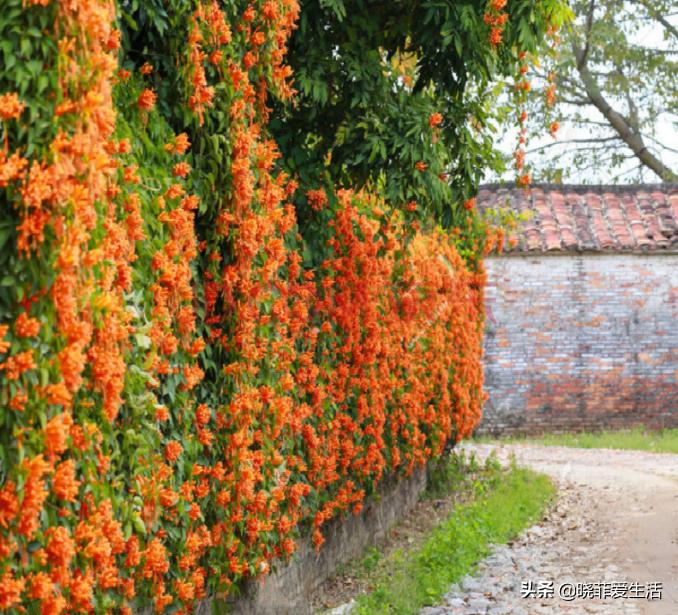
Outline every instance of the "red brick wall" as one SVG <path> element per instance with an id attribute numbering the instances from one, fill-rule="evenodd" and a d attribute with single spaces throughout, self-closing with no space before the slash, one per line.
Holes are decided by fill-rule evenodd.
<path id="1" fill-rule="evenodd" d="M 487 262 L 489 278 L 485 352 L 485 385 L 489 396 L 478 433 L 535 433 L 551 431 L 618 428 L 642 424 L 654 428 L 678 426 L 678 254 L 559 254 L 492 257 Z"/>

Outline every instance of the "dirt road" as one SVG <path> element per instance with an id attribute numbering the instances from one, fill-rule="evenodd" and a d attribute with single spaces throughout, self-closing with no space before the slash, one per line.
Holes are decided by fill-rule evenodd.
<path id="1" fill-rule="evenodd" d="M 429 615 L 480 615 L 585 613 L 661 615 L 678 615 L 678 455 L 598 449 L 581 449 L 524 445 L 481 445 L 465 444 L 463 448 L 483 458 L 495 449 L 500 459 L 507 460 L 514 453 L 518 462 L 551 476 L 559 487 L 559 500 L 543 521 L 527 531 L 511 545 L 498 547 L 473 576 L 468 576 L 448 593 L 444 604 L 423 610 Z M 576 592 L 577 584 L 586 596 L 569 599 L 568 592 Z M 601 600 L 597 592 L 609 593 Z M 550 598 L 551 582 L 555 594 Z M 661 582 L 661 599 L 657 593 Z"/>

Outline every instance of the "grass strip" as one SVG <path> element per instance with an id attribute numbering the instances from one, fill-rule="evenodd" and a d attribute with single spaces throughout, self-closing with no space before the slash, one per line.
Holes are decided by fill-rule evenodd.
<path id="1" fill-rule="evenodd" d="M 477 439 L 481 442 L 525 443 L 582 448 L 600 448 L 630 450 L 638 450 L 659 453 L 669 453 L 678 454 L 678 428 L 655 431 L 649 431 L 642 428 L 616 431 L 604 431 L 592 433 L 573 433 L 551 434 L 535 437 L 511 437 L 498 440 L 484 437 Z"/>
<path id="2" fill-rule="evenodd" d="M 505 543 L 540 518 L 544 510 L 556 491 L 548 477 L 511 464 L 509 468 L 496 471 L 492 478 L 476 484 L 474 498 L 468 503 L 456 507 L 449 518 L 436 528 L 420 547 L 410 552 L 396 551 L 382 563 L 372 592 L 357 597 L 354 613 L 362 615 L 408 615 L 417 613 L 421 607 L 436 604 L 451 585 L 472 570 L 473 566 L 490 552 L 489 543 Z"/>

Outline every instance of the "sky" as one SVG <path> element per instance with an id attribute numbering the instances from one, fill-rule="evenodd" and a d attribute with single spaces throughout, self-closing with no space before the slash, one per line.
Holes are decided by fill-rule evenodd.
<path id="1" fill-rule="evenodd" d="M 563 183 L 626 183 L 631 182 L 656 183 L 660 181 L 654 172 L 643 166 L 640 170 L 629 173 L 640 162 L 634 157 L 619 168 L 613 170 L 592 168 L 582 171 L 572 168 L 566 169 L 563 178 Z M 678 109 L 673 109 L 673 114 L 663 114 L 656 126 L 656 135 L 661 137 L 662 142 L 677 151 L 673 152 L 664 150 L 660 153 L 656 150 L 652 150 L 668 167 L 678 172 Z M 653 21 L 630 37 L 631 41 L 638 45 L 661 49 L 672 48 L 678 55 L 678 46 L 673 42 L 672 47 L 664 40 L 662 27 Z M 528 151 L 554 142 L 548 131 L 544 126 L 543 136 L 533 140 L 527 145 L 526 165 L 539 167 L 539 155 Z M 587 128 L 579 128 L 563 123 L 557 137 L 561 141 L 590 137 Z M 517 130 L 509 130 L 503 137 L 499 143 L 500 150 L 509 155 L 514 151 L 517 139 Z M 592 105 L 580 110 L 585 117 L 592 120 L 605 121 L 601 113 Z M 515 170 L 511 169 L 501 177 L 495 175 L 486 177 L 486 181 L 495 181 L 499 179 L 510 181 L 515 180 Z M 548 150 L 552 154 L 574 146 L 563 145 L 562 147 L 553 147 Z M 678 0 L 676 13 L 668 18 L 678 28 Z M 573 107 L 561 104 L 562 111 L 566 112 Z M 613 147 L 621 147 L 615 143 Z"/>

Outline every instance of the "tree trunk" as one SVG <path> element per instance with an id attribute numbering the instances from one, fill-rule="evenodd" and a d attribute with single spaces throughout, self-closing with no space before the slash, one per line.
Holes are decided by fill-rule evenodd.
<path id="1" fill-rule="evenodd" d="M 620 137 L 642 163 L 658 175 L 664 182 L 678 182 L 678 176 L 651 153 L 645 144 L 641 134 L 633 129 L 622 115 L 612 108 L 603 95 L 594 77 L 589 71 L 586 64 L 586 58 L 583 51 L 573 42 L 572 46 L 578 69 L 588 97 L 592 103 L 604 116 Z"/>

